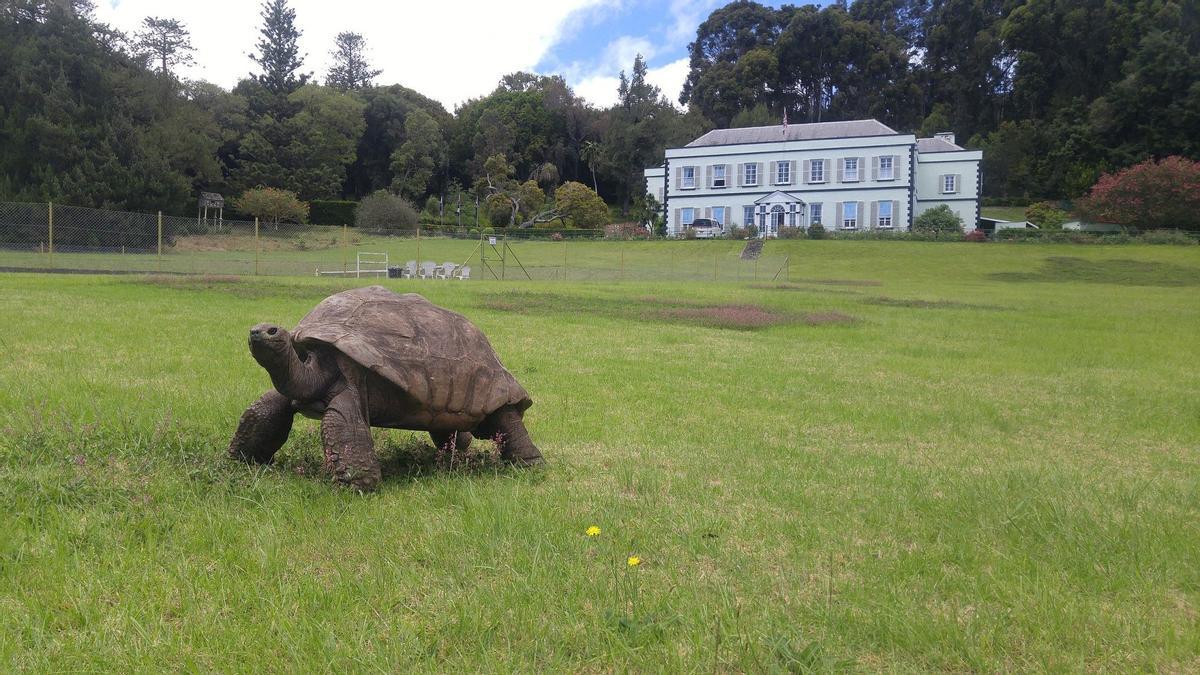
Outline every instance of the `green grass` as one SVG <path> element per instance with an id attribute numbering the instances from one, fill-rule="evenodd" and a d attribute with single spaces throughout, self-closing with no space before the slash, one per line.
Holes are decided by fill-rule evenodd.
<path id="1" fill-rule="evenodd" d="M 366 497 L 333 487 L 318 471 L 321 455 L 315 422 L 300 420 L 274 467 L 255 470 L 223 458 L 240 411 L 270 385 L 245 348 L 244 331 L 259 320 L 293 324 L 317 301 L 354 280 L 0 274 L 0 411 L 0 667 L 7 671 L 190 670 L 473 671 L 1062 670 L 1200 670 L 1200 412 L 1196 338 L 1200 331 L 1200 254 L 1183 247 L 1092 247 L 803 241 L 767 243 L 769 255 L 791 255 L 790 283 L 384 282 L 469 315 L 536 400 L 526 420 L 550 465 L 542 471 L 437 470 L 424 435 L 384 430 L 376 435 L 386 467 L 382 490 Z M 680 242 L 655 252 L 685 256 L 710 243 Z"/>
<path id="2" fill-rule="evenodd" d="M 982 217 L 997 218 L 1008 221 L 1021 221 L 1025 220 L 1025 207 L 982 207 L 981 212 Z"/>

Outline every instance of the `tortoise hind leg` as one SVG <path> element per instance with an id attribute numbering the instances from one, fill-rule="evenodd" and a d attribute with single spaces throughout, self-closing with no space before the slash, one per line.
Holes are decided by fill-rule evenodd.
<path id="1" fill-rule="evenodd" d="M 474 439 L 470 432 L 462 431 L 430 431 L 430 437 L 436 448 L 444 448 L 448 446 L 451 436 L 454 435 L 455 441 L 455 450 L 462 451 L 468 449 Z"/>
<path id="2" fill-rule="evenodd" d="M 274 455 L 286 441 L 290 433 L 295 412 L 289 399 L 272 388 L 264 394 L 243 413 L 228 449 L 230 457 L 243 461 L 264 464 L 270 463 Z"/>
<path id="3" fill-rule="evenodd" d="M 490 414 L 477 429 L 477 433 L 494 440 L 500 448 L 502 459 L 520 466 L 534 466 L 543 464 L 544 460 L 539 450 L 532 441 L 524 424 L 521 413 L 513 406 L 506 406 Z"/>
<path id="4" fill-rule="evenodd" d="M 373 448 L 373 443 L 361 398 L 355 388 L 350 387 L 337 394 L 330 402 L 321 420 L 321 432 L 327 467 L 337 481 L 364 491 L 375 490 L 381 479 L 381 466 Z"/>

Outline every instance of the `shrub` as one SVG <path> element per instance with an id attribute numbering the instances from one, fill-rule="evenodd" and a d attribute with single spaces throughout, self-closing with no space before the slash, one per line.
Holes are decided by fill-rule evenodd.
<path id="1" fill-rule="evenodd" d="M 318 225 L 339 225 L 355 223 L 355 211 L 358 203 L 354 201 L 328 200 L 312 200 L 309 204 L 310 208 L 309 215 L 309 222 Z"/>
<path id="2" fill-rule="evenodd" d="M 1037 225 L 1043 230 L 1060 230 L 1069 217 L 1067 212 L 1059 208 L 1053 202 L 1043 201 L 1028 206 L 1025 210 L 1025 219 Z"/>
<path id="3" fill-rule="evenodd" d="M 749 237 L 747 228 L 743 228 L 732 224 L 725 233 L 725 237 L 734 240 L 743 240 Z"/>
<path id="4" fill-rule="evenodd" d="M 759 233 L 757 226 L 752 223 L 746 225 L 745 229 L 747 238 L 756 238 Z"/>
<path id="5" fill-rule="evenodd" d="M 963 236 L 964 241 L 973 242 L 986 242 L 988 239 L 986 233 L 980 229 L 975 229 Z"/>
<path id="6" fill-rule="evenodd" d="M 1171 156 L 1160 161 L 1148 160 L 1114 174 L 1104 174 L 1094 185 L 1087 196 L 1077 202 L 1078 210 L 1086 219 L 1097 222 L 1108 222 L 1145 229 L 1175 229 L 1200 230 L 1200 163 L 1177 156 Z"/>
<path id="7" fill-rule="evenodd" d="M 804 238 L 805 234 L 803 228 L 797 227 L 785 227 L 787 226 L 779 228 L 777 235 L 778 239 L 797 239 Z"/>
<path id="8" fill-rule="evenodd" d="M 419 221 L 419 216 L 414 206 L 405 199 L 384 190 L 380 190 L 364 198 L 358 205 L 355 222 L 357 227 L 364 229 L 402 229 L 415 228 Z"/>
<path id="9" fill-rule="evenodd" d="M 821 223 L 812 223 L 807 230 L 807 234 L 810 239 L 825 239 L 827 236 L 827 232 Z"/>
<path id="10" fill-rule="evenodd" d="M 602 227 L 606 224 L 609 218 L 609 209 L 601 197 L 592 189 L 581 183 L 573 181 L 568 181 L 556 189 L 556 208 L 565 215 L 571 225 L 582 228 L 595 229 Z"/>
<path id="11" fill-rule="evenodd" d="M 1154 244 L 1194 245 L 1200 243 L 1200 240 L 1191 237 L 1179 230 L 1151 230 L 1141 234 L 1138 239 L 1141 243 Z"/>
<path id="12" fill-rule="evenodd" d="M 963 223 L 961 217 L 953 211 L 947 205 L 943 204 L 922 213 L 913 221 L 913 231 L 938 236 L 944 233 L 950 233 L 961 235 L 963 231 Z"/>
<path id="13" fill-rule="evenodd" d="M 299 200 L 294 192 L 266 187 L 259 187 L 246 191 L 234 201 L 234 207 L 240 212 L 276 225 L 281 222 L 306 223 L 309 213 L 309 205 Z"/>
<path id="14" fill-rule="evenodd" d="M 441 203 L 438 197 L 434 195 L 430 195 L 427 199 L 424 206 L 424 212 L 435 218 L 440 214 L 441 208 Z"/>

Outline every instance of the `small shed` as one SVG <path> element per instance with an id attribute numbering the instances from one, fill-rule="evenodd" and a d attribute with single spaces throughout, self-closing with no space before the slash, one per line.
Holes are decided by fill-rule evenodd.
<path id="1" fill-rule="evenodd" d="M 211 208 L 214 212 L 212 221 L 218 230 L 223 226 L 223 209 L 225 201 L 221 194 L 212 192 L 201 192 L 198 202 L 198 213 L 197 222 L 198 226 L 207 226 L 209 223 L 209 211 Z"/>

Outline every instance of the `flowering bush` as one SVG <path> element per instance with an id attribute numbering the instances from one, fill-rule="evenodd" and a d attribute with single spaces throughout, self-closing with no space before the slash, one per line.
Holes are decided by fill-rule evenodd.
<path id="1" fill-rule="evenodd" d="M 1116 173 L 1103 175 L 1091 189 L 1088 195 L 1078 202 L 1078 210 L 1086 219 L 1096 222 L 1108 222 L 1145 229 L 1170 228 L 1200 230 L 1200 163 L 1176 155 L 1157 161 L 1149 160 Z"/>

